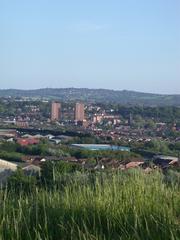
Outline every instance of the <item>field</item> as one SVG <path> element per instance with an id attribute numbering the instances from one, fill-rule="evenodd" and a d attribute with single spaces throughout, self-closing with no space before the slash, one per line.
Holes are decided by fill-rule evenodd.
<path id="1" fill-rule="evenodd" d="M 96 239 L 104 240 L 109 239 L 120 240 L 176 240 L 180 239 L 180 189 L 177 183 L 166 183 L 163 176 L 160 172 L 156 171 L 150 174 L 146 174 L 141 171 L 136 171 L 109 173 L 88 174 L 76 173 L 72 176 L 64 176 L 61 180 L 61 184 L 46 189 L 41 187 L 35 188 L 29 195 L 22 192 L 20 194 L 13 191 L 3 190 L 0 193 L 0 240 L 39 240 L 70 239 L 74 240 L 79 239 L 83 240 L 87 239 L 91 240 Z"/>

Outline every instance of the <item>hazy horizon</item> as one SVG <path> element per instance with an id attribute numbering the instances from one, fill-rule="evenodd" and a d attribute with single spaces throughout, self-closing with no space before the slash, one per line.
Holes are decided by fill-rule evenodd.
<path id="1" fill-rule="evenodd" d="M 127 91 L 141 93 L 163 95 L 180 95 L 180 93 L 162 93 L 154 92 L 140 91 L 131 89 L 127 90 L 129 89 L 118 89 L 102 88 L 96 88 L 80 87 L 71 87 L 53 88 L 44 87 L 42 88 L 0 88 L 0 91 L 7 90 L 14 90 L 27 91 L 31 91 L 45 89 L 72 89 L 70 88 L 75 89 L 80 89 L 97 90 L 102 90 L 119 91 Z"/>
<path id="2" fill-rule="evenodd" d="M 169 1 L 165 0 L 156 0 L 148 1 L 138 0 L 136 1 L 132 0 L 122 1 L 114 0 L 110 2 L 105 0 L 85 2 L 82 0 L 56 1 L 41 0 L 37 1 L 33 0 L 28 2 L 22 0 L 12 1 L 1 1 L 0 14 L 0 89 L 21 89 L 58 88 L 83 88 L 98 89 L 127 90 L 150 93 L 167 94 L 180 94 L 180 33 L 179 29 L 180 23 L 180 2 L 176 0 Z"/>

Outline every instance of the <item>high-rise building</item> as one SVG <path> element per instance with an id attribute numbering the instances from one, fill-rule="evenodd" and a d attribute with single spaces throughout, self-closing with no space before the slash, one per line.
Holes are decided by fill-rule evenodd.
<path id="1" fill-rule="evenodd" d="M 75 121 L 83 121 L 84 119 L 84 104 L 82 103 L 76 103 L 75 110 Z"/>
<path id="2" fill-rule="evenodd" d="M 61 103 L 57 102 L 52 102 L 51 111 L 51 121 L 56 121 L 60 120 L 61 114 Z"/>

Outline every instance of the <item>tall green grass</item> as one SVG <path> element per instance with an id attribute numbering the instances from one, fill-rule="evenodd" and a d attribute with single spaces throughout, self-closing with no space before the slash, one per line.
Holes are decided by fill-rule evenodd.
<path id="1" fill-rule="evenodd" d="M 23 194 L 18 195 L 7 190 L 0 191 L 0 240 L 35 240 L 70 239 L 74 240 L 79 239 L 85 240 L 86 239 L 92 240 L 97 239 L 103 240 L 107 239 L 122 240 L 180 240 L 180 189 L 178 185 L 167 186 L 164 182 L 162 173 L 157 172 L 147 175 L 140 171 L 132 171 L 128 172 L 104 173 L 93 175 L 76 174 L 63 189 L 55 186 L 52 190 L 38 189 L 30 195 Z"/>

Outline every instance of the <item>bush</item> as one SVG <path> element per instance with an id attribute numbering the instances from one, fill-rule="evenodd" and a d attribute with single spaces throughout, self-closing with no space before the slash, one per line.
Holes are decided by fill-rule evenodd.
<path id="1" fill-rule="evenodd" d="M 22 170 L 23 169 L 18 168 L 16 172 L 11 175 L 8 179 L 7 185 L 8 189 L 9 190 L 16 193 L 20 194 L 32 194 L 36 187 L 37 182 L 35 177 L 31 176 L 26 176 Z"/>
<path id="2" fill-rule="evenodd" d="M 19 153 L 15 152 L 12 152 L 0 151 L 0 158 L 10 161 L 17 162 L 21 162 L 22 161 L 22 157 L 23 155 Z"/>
<path id="3" fill-rule="evenodd" d="M 54 186 L 62 179 L 64 175 L 71 174 L 81 169 L 77 164 L 70 163 L 62 161 L 47 161 L 43 163 L 41 170 L 41 177 L 42 183 L 47 185 L 48 186 Z M 60 183 L 61 185 L 61 182 Z"/>

